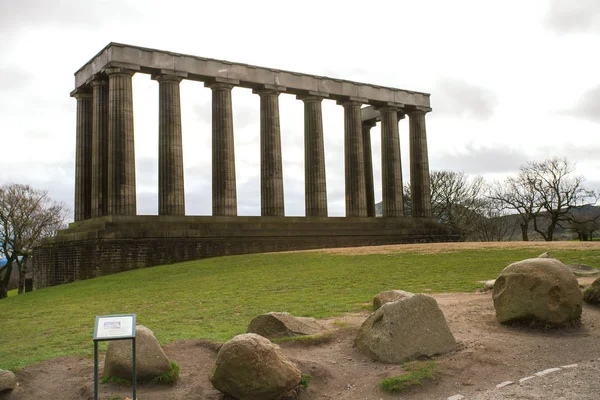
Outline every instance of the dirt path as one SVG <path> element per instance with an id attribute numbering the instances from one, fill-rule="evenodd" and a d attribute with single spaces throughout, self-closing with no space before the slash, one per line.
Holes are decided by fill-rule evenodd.
<path id="1" fill-rule="evenodd" d="M 310 373 L 313 378 L 308 390 L 301 396 L 300 400 L 319 399 L 443 399 L 460 393 L 468 398 L 489 399 L 523 388 L 513 387 L 495 390 L 495 385 L 504 381 L 515 381 L 545 369 L 576 363 L 589 366 L 575 371 L 562 371 L 550 376 L 527 382 L 527 386 L 542 392 L 541 397 L 509 397 L 514 398 L 561 398 L 542 396 L 549 389 L 546 381 L 560 379 L 562 374 L 578 374 L 577 379 L 567 378 L 559 387 L 564 389 L 566 384 L 580 382 L 580 390 L 592 390 L 592 384 L 596 384 L 594 395 L 600 392 L 600 383 L 597 378 L 599 361 L 592 362 L 600 357 L 600 308 L 584 306 L 582 328 L 542 331 L 526 328 L 505 327 L 496 322 L 490 293 L 470 294 L 434 294 L 447 319 L 451 330 L 460 344 L 459 350 L 437 358 L 439 365 L 439 377 L 431 384 L 397 395 L 388 395 L 377 387 L 382 378 L 402 374 L 401 366 L 376 363 L 356 351 L 352 344 L 356 329 L 366 317 L 367 313 L 354 314 L 323 320 L 324 325 L 336 330 L 327 342 L 317 344 L 290 342 L 280 344 L 285 353 L 300 366 L 304 373 Z M 79 357 L 68 357 L 51 360 L 27 367 L 18 373 L 19 387 L 11 394 L 0 395 L 0 399 L 10 400 L 43 398 L 56 399 L 93 399 L 93 375 L 92 360 Z M 164 347 L 168 357 L 181 365 L 182 372 L 180 381 L 173 387 L 141 385 L 137 393 L 141 399 L 200 399 L 215 400 L 221 398 L 207 378 L 215 359 L 216 349 L 213 344 L 198 340 L 178 341 Z M 109 384 L 101 386 L 101 399 L 116 395 L 130 396 L 132 390 Z M 585 397 L 580 394 L 576 399 L 595 398 Z M 585 372 L 594 379 L 586 379 Z"/>
<path id="2" fill-rule="evenodd" d="M 553 330 L 536 330 L 524 327 L 505 327 L 496 322 L 491 293 L 433 294 L 446 317 L 450 328 L 460 345 L 458 351 L 438 357 L 438 377 L 423 387 L 392 395 L 382 392 L 377 385 L 384 378 L 401 374 L 401 366 L 375 363 L 355 350 L 353 342 L 357 329 L 367 316 L 367 312 L 326 319 L 322 321 L 333 333 L 328 340 L 317 344 L 308 342 L 287 342 L 281 344 L 282 349 L 302 370 L 313 377 L 308 389 L 298 400 L 329 399 L 342 400 L 346 399 L 367 400 L 407 399 L 416 400 L 444 399 L 459 394 L 468 399 L 596 399 L 600 389 L 600 308 L 584 305 L 581 328 Z M 19 386 L 11 393 L 0 394 L 0 400 L 45 399 L 93 399 L 93 360 L 79 357 L 65 357 L 51 360 L 25 368 L 18 373 Z M 172 387 L 141 385 L 138 389 L 138 398 L 145 400 L 170 399 L 174 400 L 221 399 L 220 395 L 210 384 L 208 377 L 216 356 L 216 345 L 202 340 L 186 340 L 164 346 L 168 357 L 182 367 L 181 379 Z M 376 248 L 335 249 L 327 251 L 354 254 L 367 252 L 430 251 L 453 251 L 468 248 L 484 248 L 510 247 L 512 244 L 481 244 L 460 243 L 454 244 L 387 246 Z M 588 243 L 532 243 L 526 246 L 544 251 L 563 248 L 600 249 L 600 242 Z M 505 380 L 514 382 L 543 370 L 577 363 L 578 367 L 562 370 L 515 385 L 499 389 L 494 387 Z M 131 389 L 103 383 L 100 398 L 105 400 L 111 396 L 131 397 Z M 589 285 L 594 278 L 579 278 L 582 283 Z"/>

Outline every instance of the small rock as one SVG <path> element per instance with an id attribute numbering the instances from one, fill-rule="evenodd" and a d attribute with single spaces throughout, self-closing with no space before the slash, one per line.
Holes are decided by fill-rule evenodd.
<path id="1" fill-rule="evenodd" d="M 320 333 L 324 328 L 314 318 L 300 317 L 295 317 L 286 312 L 271 312 L 269 313 L 260 315 L 254 318 L 250 323 L 247 330 L 248 333 L 254 333 L 270 339 L 276 338 L 309 335 L 314 335 Z"/>
<path id="2" fill-rule="evenodd" d="M 454 395 L 447 398 L 447 400 L 461 400 L 465 398 L 465 396 L 458 394 L 456 395 Z"/>
<path id="3" fill-rule="evenodd" d="M 240 400 L 270 400 L 278 398 L 298 386 L 301 379 L 301 370 L 285 356 L 279 347 L 260 335 L 250 333 L 236 336 L 224 344 L 218 352 L 216 361 L 209 378 L 214 387 L 218 390 Z"/>
<path id="4" fill-rule="evenodd" d="M 541 254 L 536 258 L 551 258 L 550 255 L 550 253 L 549 252 L 545 252 Z"/>
<path id="5" fill-rule="evenodd" d="M 142 325 L 136 325 L 136 376 L 139 381 L 147 381 L 170 370 L 171 366 L 168 359 L 151 330 Z M 103 377 L 117 377 L 128 380 L 132 380 L 132 342 L 129 340 L 118 340 L 109 342 L 108 350 L 106 354 L 103 372 Z"/>
<path id="6" fill-rule="evenodd" d="M 6 370 L 1 370 L 0 368 L 0 392 L 1 392 L 14 389 L 16 385 L 16 377 L 14 373 L 10 371 Z"/>
<path id="7" fill-rule="evenodd" d="M 494 287 L 496 281 L 495 279 L 493 280 L 487 280 L 484 284 L 484 288 L 487 292 L 487 290 L 492 290 Z"/>

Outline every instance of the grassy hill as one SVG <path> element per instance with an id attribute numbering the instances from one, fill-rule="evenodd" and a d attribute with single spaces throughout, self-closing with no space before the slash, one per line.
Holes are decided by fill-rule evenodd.
<path id="1" fill-rule="evenodd" d="M 93 324 L 96 315 L 127 313 L 137 313 L 137 322 L 152 329 L 162 344 L 185 338 L 202 338 L 223 341 L 244 332 L 250 320 L 257 315 L 271 311 L 288 311 L 297 316 L 328 317 L 369 307 L 373 296 L 382 290 L 401 289 L 416 292 L 446 292 L 471 291 L 480 286 L 476 281 L 494 278 L 510 262 L 539 255 L 540 249 L 484 249 L 426 254 L 414 251 L 400 253 L 354 254 L 311 252 L 247 255 L 215 258 L 137 270 L 68 284 L 10 297 L 0 301 L 0 369 L 17 369 L 35 362 L 64 355 L 92 355 Z M 600 265 L 600 250 L 554 251 L 555 256 L 566 262 Z"/>

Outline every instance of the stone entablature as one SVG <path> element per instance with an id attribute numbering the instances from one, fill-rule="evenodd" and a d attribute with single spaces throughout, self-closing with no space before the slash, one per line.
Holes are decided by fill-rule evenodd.
<path id="1" fill-rule="evenodd" d="M 110 43 L 75 73 L 75 87 L 78 88 L 88 84 L 100 73 L 111 67 L 125 68 L 148 74 L 176 74 L 186 79 L 206 82 L 220 77 L 232 81 L 237 81 L 236 86 L 254 89 L 262 89 L 266 87 L 277 88 L 287 93 L 296 95 L 315 94 L 334 100 L 346 100 L 353 97 L 364 103 L 375 104 L 397 103 L 408 106 L 430 107 L 429 94 L 425 93 L 356 82 L 346 80 L 287 71 L 195 56 L 116 43 Z"/>

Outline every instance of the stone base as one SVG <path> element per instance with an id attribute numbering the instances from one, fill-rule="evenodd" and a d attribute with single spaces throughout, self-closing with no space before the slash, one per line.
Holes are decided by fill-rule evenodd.
<path id="1" fill-rule="evenodd" d="M 107 216 L 73 223 L 55 237 L 45 241 L 33 253 L 34 285 L 36 289 L 133 269 L 218 256 L 309 249 L 450 241 L 460 240 L 458 235 L 428 218 L 407 218 L 286 217 L 169 216 Z"/>

